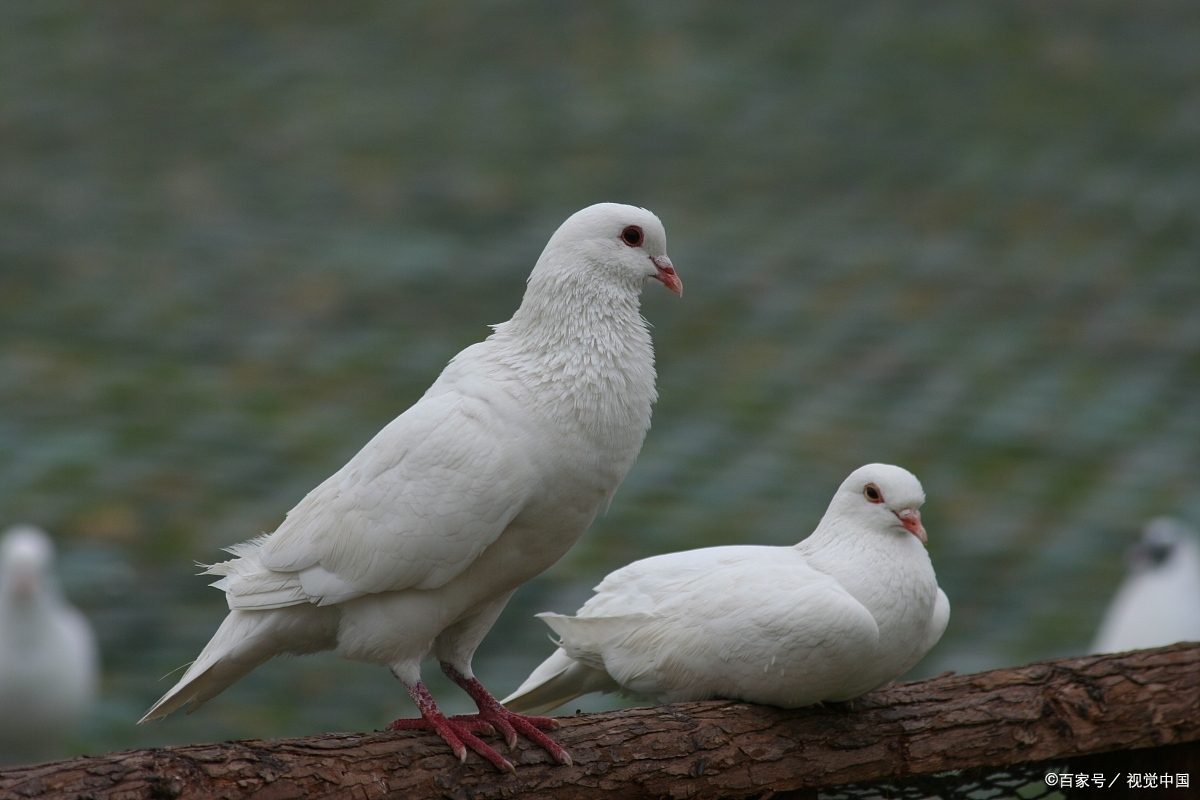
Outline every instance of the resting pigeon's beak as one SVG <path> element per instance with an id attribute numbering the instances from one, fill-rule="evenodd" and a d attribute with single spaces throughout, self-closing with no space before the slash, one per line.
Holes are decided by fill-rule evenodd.
<path id="1" fill-rule="evenodd" d="M 670 260 L 666 254 L 652 257 L 651 260 L 657 269 L 657 273 L 651 277 L 661 282 L 670 290 L 679 296 L 682 296 L 683 287 L 681 281 L 676 273 Z"/>
<path id="2" fill-rule="evenodd" d="M 914 508 L 907 508 L 894 512 L 905 528 L 922 542 L 927 544 L 927 534 L 922 524 L 920 514 L 918 510 Z"/>

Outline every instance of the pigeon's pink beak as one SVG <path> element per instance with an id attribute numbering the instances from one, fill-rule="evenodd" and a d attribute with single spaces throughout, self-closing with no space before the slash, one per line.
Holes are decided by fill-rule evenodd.
<path id="1" fill-rule="evenodd" d="M 920 514 L 918 510 L 914 508 L 906 508 L 894 513 L 900 520 L 903 526 L 923 543 L 927 544 L 927 534 L 922 524 Z"/>
<path id="2" fill-rule="evenodd" d="M 671 260 L 664 254 L 650 259 L 657 269 L 657 274 L 652 277 L 662 282 L 664 286 L 679 296 L 682 296 L 683 287 L 682 283 L 674 269 Z"/>

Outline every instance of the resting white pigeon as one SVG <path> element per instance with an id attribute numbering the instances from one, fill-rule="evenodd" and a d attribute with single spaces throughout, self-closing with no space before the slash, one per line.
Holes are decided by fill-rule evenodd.
<path id="1" fill-rule="evenodd" d="M 237 558 L 212 566 L 232 612 L 180 681 L 141 720 L 159 718 L 188 703 L 194 709 L 273 656 L 335 649 L 343 657 L 388 666 L 415 701 L 423 719 L 393 721 L 391 729 L 427 728 L 436 731 L 464 761 L 468 746 L 503 770 L 513 765 L 472 734 L 498 728 L 512 747 L 520 730 L 565 764 L 569 754 L 538 730 L 556 723 L 507 712 L 473 677 L 472 655 L 516 588 L 553 564 L 576 542 L 633 464 L 647 431 L 656 394 L 651 338 L 638 306 L 641 288 L 654 278 L 679 295 L 683 287 L 665 252 L 665 232 L 657 217 L 645 209 L 605 203 L 572 214 L 554 234 L 533 269 L 520 308 L 487 339 L 460 352 L 418 402 L 387 426 L 340 470 L 302 499 L 276 531 L 229 549 Z M 432 649 L 445 673 L 477 701 L 479 715 L 444 717 L 421 680 L 420 662 Z"/>
<path id="2" fill-rule="evenodd" d="M 34 763 L 61 756 L 64 739 L 76 732 L 90 713 L 95 695 L 98 666 L 93 632 L 87 620 L 63 598 L 53 574 L 54 548 L 48 536 L 34 527 L 17 527 L 9 530 L 0 541 L 0 764 Z"/>
<path id="3" fill-rule="evenodd" d="M 856 469 L 840 486 L 814 533 L 793 547 L 724 546 L 663 555 L 638 561 L 607 576 L 575 617 L 539 614 L 561 639 L 560 646 L 504 703 L 517 711 L 547 711 L 585 693 L 616 691 L 661 703 L 726 698 L 790 708 L 854 698 L 897 677 L 915 665 L 941 637 L 949 619 L 949 602 L 938 584 L 924 544 L 927 540 L 918 509 L 925 499 L 921 485 L 911 473 L 891 465 L 873 464 Z"/>
<path id="4" fill-rule="evenodd" d="M 1176 520 L 1160 517 L 1147 525 L 1140 540 L 1128 550 L 1126 558 L 1130 572 L 1119 588 L 1106 612 L 1091 648 L 1092 653 L 1109 653 L 1163 646 L 1182 641 L 1200 641 L 1200 545 L 1194 532 Z"/>

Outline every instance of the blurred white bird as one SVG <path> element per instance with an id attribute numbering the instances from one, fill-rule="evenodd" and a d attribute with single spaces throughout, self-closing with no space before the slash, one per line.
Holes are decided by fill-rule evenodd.
<path id="1" fill-rule="evenodd" d="M 1109 653 L 1163 646 L 1182 641 L 1200 641 L 1200 547 L 1195 532 L 1180 522 L 1169 518 L 1158 518 L 1147 524 L 1139 541 L 1128 549 L 1126 556 L 1129 572 L 1107 609 L 1091 648 L 1091 653 Z"/>
<path id="2" fill-rule="evenodd" d="M 415 701 L 423 719 L 394 721 L 391 729 L 434 729 L 464 761 L 468 746 L 503 770 L 513 765 L 472 734 L 500 729 L 512 747 L 520 730 L 565 764 L 571 757 L 538 729 L 557 725 L 548 718 L 527 718 L 504 709 L 472 675 L 471 657 L 516 588 L 554 563 L 575 543 L 633 464 L 647 431 L 656 394 L 651 338 L 638 306 L 641 288 L 653 278 L 680 295 L 683 288 L 665 251 L 665 232 L 657 216 L 641 208 L 601 203 L 575 213 L 554 233 L 530 275 L 521 307 L 487 339 L 458 353 L 422 399 L 378 433 L 349 463 L 305 497 L 276 531 L 229 549 L 237 558 L 212 566 L 232 612 L 180 681 L 141 720 L 159 718 L 187 704 L 198 707 L 271 657 L 333 649 L 346 658 L 388 666 Z M 432 649 L 446 674 L 475 699 L 480 714 L 446 718 L 421 681 L 420 662 Z"/>
<path id="3" fill-rule="evenodd" d="M 854 698 L 905 673 L 940 639 L 949 619 L 949 602 L 939 587 L 925 547 L 926 535 L 918 510 L 924 501 L 922 486 L 910 472 L 892 465 L 872 464 L 857 469 L 841 485 L 814 533 L 793 547 L 725 546 L 674 553 L 641 560 L 608 575 L 575 617 L 547 613 L 538 615 L 561 637 L 560 646 L 504 703 L 516 711 L 547 711 L 585 693 L 616 691 L 661 703 L 726 698 L 791 708 Z"/>
<path id="4" fill-rule="evenodd" d="M 0 541 L 0 764 L 36 763 L 62 756 L 64 741 L 77 732 L 91 711 L 96 689 L 98 666 L 93 632 L 87 620 L 63 598 L 53 573 L 54 549 L 48 535 L 33 527 L 14 527 Z"/>

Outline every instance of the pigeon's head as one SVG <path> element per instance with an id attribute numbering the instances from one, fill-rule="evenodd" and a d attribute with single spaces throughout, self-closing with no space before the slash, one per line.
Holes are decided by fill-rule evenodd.
<path id="1" fill-rule="evenodd" d="M 651 211 L 633 206 L 611 203 L 600 203 L 583 209 L 570 216 L 551 237 L 530 279 L 531 284 L 540 279 L 562 280 L 600 287 L 619 287 L 637 292 L 651 280 L 656 280 L 678 295 L 682 295 L 682 284 L 666 252 L 666 234 L 661 222 Z"/>
<path id="2" fill-rule="evenodd" d="M 926 532 L 922 524 L 919 509 L 925 501 L 924 491 L 918 479 L 906 469 L 886 464 L 869 464 L 855 470 L 840 486 L 833 502 L 840 515 L 851 518 L 871 529 L 890 530 L 912 534 L 923 543 L 927 542 Z"/>
<path id="3" fill-rule="evenodd" d="M 1129 548 L 1126 553 L 1126 562 L 1132 571 L 1145 571 L 1159 568 L 1168 562 L 1179 547 L 1183 545 L 1191 534 L 1183 524 L 1171 518 L 1157 518 L 1147 524 L 1139 541 Z"/>
<path id="4" fill-rule="evenodd" d="M 53 546 L 48 536 L 39 529 L 27 525 L 10 529 L 0 541 L 0 592 L 5 596 L 20 599 L 29 599 L 41 593 L 46 583 L 53 561 Z"/>

